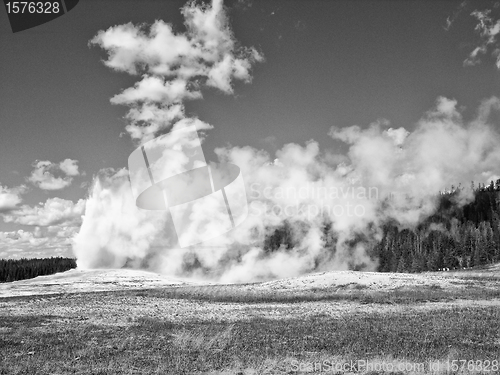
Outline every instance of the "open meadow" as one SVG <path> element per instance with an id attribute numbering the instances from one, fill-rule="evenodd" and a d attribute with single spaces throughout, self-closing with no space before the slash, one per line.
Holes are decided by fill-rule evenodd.
<path id="1" fill-rule="evenodd" d="M 371 273 L 349 271 L 321 273 L 294 278 L 260 283 L 233 285 L 208 285 L 170 279 L 149 272 L 128 270 L 77 270 L 0 285 L 0 330 L 1 374 L 278 374 L 313 373 L 426 373 L 497 373 L 500 356 L 500 266 L 478 270 L 417 274 Z"/>

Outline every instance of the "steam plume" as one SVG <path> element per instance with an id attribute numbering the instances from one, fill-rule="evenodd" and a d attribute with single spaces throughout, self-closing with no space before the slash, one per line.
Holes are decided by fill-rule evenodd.
<path id="1" fill-rule="evenodd" d="M 376 121 L 366 129 L 356 126 L 330 129 L 329 136 L 350 145 L 347 157 L 321 151 L 317 142 L 311 140 L 304 145 L 288 144 L 273 155 L 251 147 L 229 147 L 215 150 L 220 162 L 232 162 L 240 167 L 244 178 L 250 210 L 247 220 L 228 234 L 187 249 L 179 248 L 170 216 L 166 211 L 145 211 L 137 208 L 131 194 L 126 170 L 101 172 L 96 178 L 88 200 L 81 230 L 75 239 L 74 249 L 80 267 L 120 267 L 126 265 L 145 267 L 168 274 L 214 279 L 226 282 L 238 282 L 297 275 L 315 270 L 359 268 L 374 270 L 378 262 L 369 256 L 368 250 L 381 236 L 381 225 L 390 219 L 410 228 L 436 211 L 436 192 L 458 182 L 487 181 L 497 175 L 500 161 L 500 135 L 488 124 L 491 111 L 500 108 L 500 100 L 494 97 L 483 102 L 472 122 L 463 119 L 455 100 L 439 97 L 435 107 L 425 114 L 412 131 L 403 127 L 391 128 L 387 120 Z M 187 30 L 185 34 L 174 34 L 170 25 L 157 20 L 149 32 L 131 24 L 116 26 L 101 32 L 91 41 L 108 51 L 106 66 L 132 74 L 144 74 L 141 81 L 113 98 L 111 102 L 132 106 L 127 116 L 131 123 L 125 128 L 134 140 L 142 143 L 170 129 L 195 123 L 200 131 L 212 127 L 200 120 L 184 118 L 183 100 L 200 98 L 203 85 L 215 87 L 227 93 L 232 93 L 231 81 L 235 79 L 250 81 L 250 67 L 263 58 L 254 48 L 237 48 L 220 0 L 203 9 L 190 4 L 183 9 Z M 266 253 L 263 245 L 277 227 L 285 227 L 293 246 Z M 472 199 L 472 193 L 464 189 L 459 196 L 461 205 Z"/>

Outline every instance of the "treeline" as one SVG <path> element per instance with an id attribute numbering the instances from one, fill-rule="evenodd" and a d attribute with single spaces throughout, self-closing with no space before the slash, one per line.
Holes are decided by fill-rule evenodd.
<path id="1" fill-rule="evenodd" d="M 375 246 L 374 253 L 379 259 L 379 271 L 386 272 L 412 272 L 433 271 L 445 268 L 453 269 L 475 267 L 500 262 L 500 180 L 495 186 L 492 182 L 487 188 L 483 185 L 473 191 L 475 200 L 461 208 L 456 200 L 460 193 L 460 188 L 441 194 L 439 198 L 439 207 L 436 213 L 415 229 L 400 229 L 393 223 L 387 223 L 384 227 L 384 234 L 380 243 Z"/>
<path id="2" fill-rule="evenodd" d="M 55 257 L 50 258 L 38 259 L 37 258 L 31 259 L 24 258 L 16 260 L 9 259 L 9 260 L 0 259 L 0 282 L 8 282 L 25 279 L 28 279 L 44 275 L 48 275 L 69 270 L 69 269 L 76 268 L 76 260 L 71 258 Z"/>
<path id="3" fill-rule="evenodd" d="M 452 186 L 450 191 L 440 193 L 437 197 L 438 207 L 434 215 L 428 218 L 416 228 L 400 228 L 396 222 L 387 222 L 383 227 L 383 237 L 375 244 L 360 234 L 346 245 L 354 249 L 358 244 L 363 244 L 372 258 L 378 261 L 378 272 L 413 272 L 434 271 L 447 268 L 451 269 L 475 267 L 500 261 L 500 179 L 487 185 L 471 186 L 473 199 L 469 204 L 461 205 L 459 201 L 464 188 Z M 266 253 L 271 253 L 280 249 L 291 249 L 300 243 L 302 229 L 307 234 L 307 224 L 296 225 L 286 221 L 280 227 L 270 230 L 264 241 L 263 248 Z M 330 222 L 325 222 L 323 230 L 324 247 L 331 251 L 322 252 L 316 261 L 317 266 L 335 255 L 338 238 Z M 363 269 L 363 264 L 352 263 L 351 269 Z"/>

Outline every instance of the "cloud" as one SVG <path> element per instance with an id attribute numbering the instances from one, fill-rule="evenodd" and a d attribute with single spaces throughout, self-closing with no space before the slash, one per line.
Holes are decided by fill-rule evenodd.
<path id="1" fill-rule="evenodd" d="M 21 195 L 27 191 L 27 186 L 23 185 L 13 188 L 3 187 L 5 186 L 0 185 L 0 213 L 8 212 L 15 209 L 22 201 Z"/>
<path id="2" fill-rule="evenodd" d="M 500 68 L 500 46 L 498 41 L 498 37 L 500 33 L 500 17 L 498 14 L 498 7 L 494 7 L 493 9 L 480 10 L 476 10 L 471 13 L 471 16 L 475 18 L 478 22 L 475 28 L 476 33 L 479 35 L 479 43 L 472 51 L 464 62 L 464 66 L 473 66 L 479 64 L 481 61 L 481 56 L 486 54 L 491 51 L 491 55 L 496 58 L 496 65 L 499 70 Z"/>
<path id="3" fill-rule="evenodd" d="M 487 99 L 482 100 L 477 112 L 477 117 L 476 122 L 481 123 L 486 123 L 488 122 L 491 115 L 493 111 L 500 111 L 500 99 L 494 96 Z"/>
<path id="4" fill-rule="evenodd" d="M 45 203 L 40 203 L 32 207 L 27 205 L 24 205 L 8 213 L 3 216 L 5 222 L 23 225 L 38 226 L 45 227 L 58 225 L 59 226 L 79 226 L 81 223 L 81 217 L 84 213 L 85 205 L 85 200 L 81 199 L 76 203 L 70 200 L 61 199 L 61 198 L 48 198 Z"/>
<path id="5" fill-rule="evenodd" d="M 74 257 L 71 250 L 72 238 L 77 232 L 77 227 L 59 228 L 53 227 L 41 228 L 37 227 L 34 231 L 26 231 L 21 229 L 16 231 L 0 232 L 0 258 L 10 259 L 29 258 L 43 258 L 55 256 L 70 257 Z"/>
<path id="6" fill-rule="evenodd" d="M 193 92 L 188 90 L 186 81 L 179 79 L 165 82 L 162 78 L 145 75 L 142 80 L 135 84 L 134 88 L 125 89 L 121 94 L 115 96 L 110 100 L 114 104 L 132 104 L 136 102 L 146 102 L 173 103 L 182 101 L 184 99 L 193 99 L 201 96 L 200 92 Z"/>
<path id="7" fill-rule="evenodd" d="M 459 5 L 454 11 L 451 16 L 449 16 L 446 20 L 446 25 L 444 28 L 447 32 L 451 27 L 459 16 L 465 9 L 468 5 L 469 4 L 468 0 L 463 0 Z"/>
<path id="8" fill-rule="evenodd" d="M 114 70 L 142 76 L 141 80 L 132 87 L 126 89 L 111 99 L 111 103 L 126 105 L 131 108 L 125 116 L 129 123 L 126 127 L 126 131 L 135 142 L 143 143 L 170 129 L 174 123 L 184 118 L 185 114 L 184 101 L 202 98 L 201 89 L 206 86 L 215 88 L 229 94 L 233 93 L 232 82 L 236 80 L 251 82 L 250 70 L 253 64 L 263 60 L 263 56 L 255 48 L 238 46 L 234 38 L 221 0 L 214 0 L 210 6 L 197 6 L 193 1 L 182 7 L 182 13 L 185 19 L 186 33 L 175 33 L 171 25 L 159 19 L 150 26 L 127 24 L 114 26 L 99 32 L 88 44 L 99 46 L 107 51 L 108 56 L 104 64 Z"/>
<path id="9" fill-rule="evenodd" d="M 389 128 L 386 133 L 393 141 L 395 145 L 399 146 L 403 144 L 407 136 L 410 134 L 406 129 L 402 128 L 395 129 L 391 128 Z"/>
<path id="10" fill-rule="evenodd" d="M 22 229 L 8 232 L 0 232 L 0 257 L 4 258 L 39 257 L 63 256 L 68 257 L 73 257 L 72 249 L 73 239 L 79 231 L 85 208 L 85 200 L 81 199 L 75 203 L 69 200 L 58 198 L 49 198 L 45 203 L 41 203 L 32 207 L 25 205 L 3 213 L 2 217 L 5 222 L 20 225 L 32 226 L 31 230 Z"/>
<path id="11" fill-rule="evenodd" d="M 35 168 L 27 179 L 29 182 L 43 190 L 60 190 L 71 185 L 74 177 L 80 175 L 78 168 L 78 160 L 66 159 L 58 164 L 47 161 L 36 161 L 31 165 Z M 53 174 L 59 174 L 58 178 Z"/>
<path id="12" fill-rule="evenodd" d="M 78 169 L 78 164 L 77 166 L 78 160 L 66 159 L 65 160 L 59 163 L 59 168 L 68 176 L 76 176 L 80 175 L 80 173 Z"/>

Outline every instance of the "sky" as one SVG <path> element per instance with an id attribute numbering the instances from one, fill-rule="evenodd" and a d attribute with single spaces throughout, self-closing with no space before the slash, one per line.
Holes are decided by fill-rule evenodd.
<path id="1" fill-rule="evenodd" d="M 464 119 L 474 119 L 482 101 L 500 95 L 500 75 L 497 61 L 498 5 L 491 1 L 341 0 L 234 1 L 224 1 L 228 21 L 238 45 L 252 47 L 259 57 L 253 60 L 246 80 L 235 80 L 229 93 L 214 87 L 202 88 L 203 98 L 185 100 L 185 114 L 212 125 L 202 146 L 207 160 L 217 161 L 216 148 L 248 146 L 272 155 L 289 143 L 305 146 L 311 140 L 316 141 L 321 151 L 337 155 L 348 154 L 350 145 L 340 136 L 329 136 L 332 127 L 343 129 L 356 125 L 365 130 L 375 121 L 388 121 L 391 127 L 413 131 L 424 114 L 434 107 L 439 96 L 454 100 Z M 0 258 L 72 256 L 72 238 L 79 232 L 85 207 L 95 176 L 106 167 L 115 170 L 127 167 L 128 156 L 138 145 L 125 130 L 127 106 L 111 103 L 110 99 L 134 85 L 139 78 L 105 65 L 109 51 L 94 40 L 99 32 L 123 24 L 146 25 L 162 19 L 178 34 L 186 31 L 181 10 L 185 1 L 136 0 L 132 1 L 80 0 L 79 4 L 65 15 L 45 24 L 12 34 L 5 11 L 0 11 L 0 193 Z"/>

